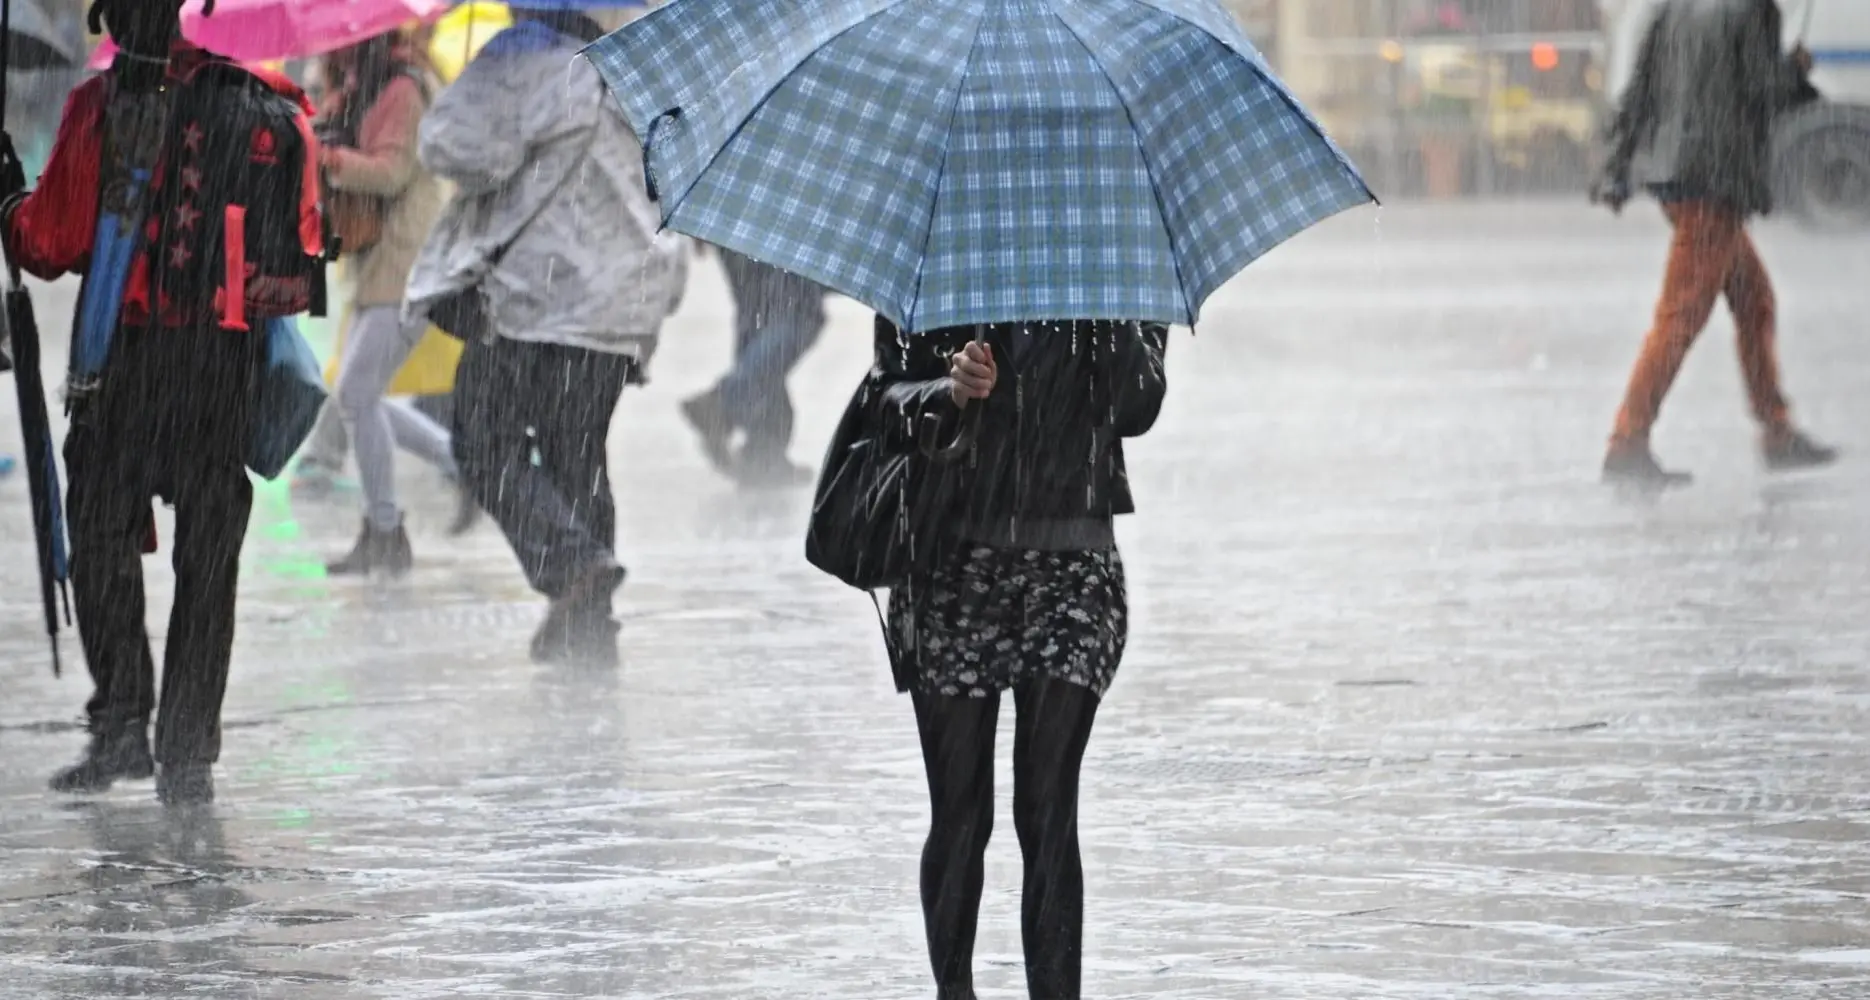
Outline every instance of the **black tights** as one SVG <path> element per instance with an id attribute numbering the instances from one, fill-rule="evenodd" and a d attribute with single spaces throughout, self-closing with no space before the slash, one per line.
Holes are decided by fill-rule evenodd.
<path id="1" fill-rule="evenodd" d="M 1014 819 L 1023 859 L 1022 935 L 1031 1000 L 1079 1000 L 1084 885 L 1076 826 L 1080 767 L 1099 700 L 1090 689 L 1064 681 L 1042 680 L 1015 686 Z M 921 893 L 931 962 L 942 1000 L 973 1000 L 971 966 L 984 874 L 984 854 L 992 829 L 994 748 L 1000 697 L 968 698 L 916 693 L 913 697 L 931 798 L 932 824 L 921 859 Z"/>

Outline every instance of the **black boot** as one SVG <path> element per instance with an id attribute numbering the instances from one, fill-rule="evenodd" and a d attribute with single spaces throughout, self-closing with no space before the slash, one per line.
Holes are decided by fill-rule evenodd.
<path id="1" fill-rule="evenodd" d="M 1824 466 L 1833 463 L 1838 457 L 1837 449 L 1816 443 L 1799 430 L 1788 427 L 1765 432 L 1762 437 L 1762 456 L 1768 468 L 1773 471 L 1786 471 Z"/>
<path id="2" fill-rule="evenodd" d="M 149 778 L 155 771 L 145 730 L 140 726 L 133 729 L 93 735 L 84 757 L 79 762 L 56 773 L 48 782 L 52 790 L 71 793 L 100 792 L 108 790 L 117 779 L 137 780 Z"/>
<path id="3" fill-rule="evenodd" d="M 472 492 L 462 483 L 457 480 L 454 484 L 455 496 L 455 510 L 447 530 L 449 537 L 459 537 L 468 533 L 478 521 L 482 512 Z"/>
<path id="4" fill-rule="evenodd" d="M 614 665 L 617 660 L 616 639 L 621 626 L 611 617 L 613 593 L 623 584 L 627 572 L 609 558 L 589 568 L 572 583 L 560 597 L 552 601 L 546 617 L 531 639 L 530 656 L 537 663 L 560 663 L 575 662 L 599 665 Z"/>
<path id="5" fill-rule="evenodd" d="M 164 764 L 157 775 L 156 789 L 157 797 L 163 804 L 173 806 L 211 803 L 215 799 L 212 764 L 202 763 Z"/>
<path id="6" fill-rule="evenodd" d="M 727 417 L 719 389 L 711 390 L 681 402 L 682 412 L 699 436 L 704 455 L 718 471 L 731 475 L 734 471 L 734 462 L 729 443 L 734 429 Z"/>
<path id="7" fill-rule="evenodd" d="M 413 566 L 412 546 L 400 518 L 395 528 L 387 531 L 375 528 L 366 520 L 351 551 L 342 558 L 327 564 L 326 569 L 330 576 L 363 575 L 380 572 L 396 578 L 405 575 Z"/>
<path id="8" fill-rule="evenodd" d="M 1693 478 L 1689 473 L 1663 469 L 1645 443 L 1618 442 L 1613 443 L 1605 458 L 1602 475 L 1603 481 L 1608 484 L 1627 486 L 1657 491 L 1689 485 Z"/>

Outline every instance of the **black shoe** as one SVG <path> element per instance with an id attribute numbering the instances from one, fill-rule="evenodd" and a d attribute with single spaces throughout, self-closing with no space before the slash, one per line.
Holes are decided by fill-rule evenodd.
<path id="1" fill-rule="evenodd" d="M 173 806 L 211 803 L 215 796 L 212 765 L 204 763 L 187 763 L 162 766 L 157 776 L 156 789 L 157 797 L 163 804 Z"/>
<path id="2" fill-rule="evenodd" d="M 76 764 L 59 771 L 50 779 L 49 786 L 54 791 L 70 793 L 104 792 L 118 779 L 137 780 L 150 778 L 155 771 L 145 731 L 139 729 L 93 736 L 84 757 Z"/>
<path id="3" fill-rule="evenodd" d="M 627 577 L 626 570 L 608 558 L 588 569 L 575 580 L 559 598 L 553 600 L 544 619 L 532 638 L 529 651 L 534 663 L 556 663 L 579 657 L 593 645 L 600 648 L 607 640 L 614 658 L 615 638 L 619 627 L 611 617 L 611 598 Z"/>
<path id="4" fill-rule="evenodd" d="M 455 483 L 456 498 L 456 508 L 446 533 L 451 537 L 460 537 L 469 532 L 479 520 L 482 511 L 472 493 L 460 482 Z"/>
<path id="5" fill-rule="evenodd" d="M 725 413 L 719 390 L 714 389 L 684 401 L 681 406 L 684 415 L 699 436 L 703 454 L 718 471 L 728 474 L 733 473 L 733 463 L 730 451 L 730 438 L 733 428 Z"/>
<path id="6" fill-rule="evenodd" d="M 553 621 L 553 613 L 549 613 L 547 622 L 543 623 L 532 639 L 530 652 L 533 662 L 541 664 L 573 664 L 586 666 L 615 667 L 620 661 L 618 642 L 622 624 L 607 615 L 592 614 L 564 617 L 557 621 Z"/>
<path id="7" fill-rule="evenodd" d="M 327 574 L 332 576 L 363 575 L 380 572 L 396 578 L 407 573 L 413 566 L 413 552 L 406 530 L 400 520 L 394 529 L 387 531 L 375 528 L 366 519 L 352 550 L 345 556 L 326 565 Z"/>
<path id="8" fill-rule="evenodd" d="M 1654 490 L 1662 490 L 1689 485 L 1694 478 L 1689 473 L 1663 469 L 1645 444 L 1618 443 L 1612 445 L 1604 461 L 1602 477 L 1606 484 L 1630 486 Z"/>
<path id="9" fill-rule="evenodd" d="M 1837 449 L 1816 443 L 1802 432 L 1795 429 L 1787 428 L 1768 432 L 1762 436 L 1762 456 L 1767 467 L 1773 471 L 1786 471 L 1824 466 L 1835 462 L 1838 457 Z"/>

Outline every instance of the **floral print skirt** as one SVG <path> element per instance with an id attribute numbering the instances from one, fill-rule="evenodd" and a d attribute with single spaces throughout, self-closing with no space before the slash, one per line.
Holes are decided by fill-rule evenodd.
<path id="1" fill-rule="evenodd" d="M 1101 698 L 1113 679 L 1127 640 L 1127 603 L 1122 563 L 1116 549 L 1067 551 L 1028 550 L 965 545 L 941 568 L 890 595 L 887 626 L 892 632 L 897 690 L 979 698 L 1035 678 L 1054 678 L 1087 687 Z"/>

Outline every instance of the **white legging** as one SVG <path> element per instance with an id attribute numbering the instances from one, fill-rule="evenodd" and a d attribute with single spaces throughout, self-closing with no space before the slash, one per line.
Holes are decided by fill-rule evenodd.
<path id="1" fill-rule="evenodd" d="M 426 322 L 403 323 L 398 306 L 375 306 L 358 309 L 345 343 L 334 400 L 355 451 L 366 519 L 378 529 L 392 530 L 401 519 L 394 483 L 394 449 L 400 446 L 432 464 L 452 479 L 457 474 L 448 431 L 405 401 L 384 399 L 386 390 L 426 330 Z M 322 453 L 328 443 L 323 426 L 314 440 L 315 454 Z"/>

